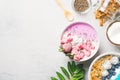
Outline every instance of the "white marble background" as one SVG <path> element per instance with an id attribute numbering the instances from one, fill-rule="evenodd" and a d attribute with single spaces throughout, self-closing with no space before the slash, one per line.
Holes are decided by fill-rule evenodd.
<path id="1" fill-rule="evenodd" d="M 73 22 L 68 22 L 64 17 L 62 10 L 58 7 L 54 0 L 0 0 L 0 80 L 50 80 L 50 76 L 56 76 L 55 71 L 60 71 L 59 67 L 62 66 L 66 67 L 66 64 L 69 60 L 65 55 L 58 51 L 60 36 L 62 32 L 68 25 L 72 23 Z M 98 23 L 94 18 L 93 11 L 95 10 L 91 10 L 88 14 L 81 16 L 75 13 L 71 6 L 71 4 L 72 0 L 61 0 L 66 8 L 70 10 L 74 15 L 75 19 L 74 22 L 79 21 L 86 22 L 92 25 L 96 30 L 97 31 L 100 38 L 100 42 L 101 42 L 99 51 L 96 56 L 105 52 L 112 51 L 120 52 L 120 48 L 117 47 L 111 44 L 110 43 L 106 38 L 105 32 L 107 27 L 108 26 L 104 26 L 103 28 L 99 27 Z M 87 71 L 92 60 L 90 60 L 85 63 L 86 73 L 86 80 L 88 80 L 87 77 Z"/>

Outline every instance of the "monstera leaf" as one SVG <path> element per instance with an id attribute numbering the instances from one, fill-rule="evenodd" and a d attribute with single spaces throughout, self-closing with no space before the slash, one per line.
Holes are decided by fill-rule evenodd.
<path id="1" fill-rule="evenodd" d="M 75 62 L 73 61 L 72 62 L 68 62 L 68 64 L 67 64 L 67 69 L 65 69 L 64 67 L 60 67 L 61 68 L 62 73 L 59 72 L 56 72 L 57 75 L 58 77 L 57 79 L 56 77 L 51 77 L 51 80 L 84 80 L 85 70 L 83 69 L 83 64 L 75 64 Z M 64 73 L 62 74 L 62 73 Z"/>

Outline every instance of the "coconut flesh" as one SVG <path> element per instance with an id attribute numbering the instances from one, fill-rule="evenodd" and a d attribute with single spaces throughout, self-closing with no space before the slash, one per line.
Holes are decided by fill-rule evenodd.
<path id="1" fill-rule="evenodd" d="M 112 42 L 116 44 L 120 44 L 120 22 L 116 22 L 112 24 L 109 28 L 107 33 L 110 40 Z"/>

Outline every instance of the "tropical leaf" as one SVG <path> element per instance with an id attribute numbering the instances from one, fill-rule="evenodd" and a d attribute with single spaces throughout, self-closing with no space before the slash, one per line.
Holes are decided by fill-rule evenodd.
<path id="1" fill-rule="evenodd" d="M 76 69 L 74 72 L 74 74 L 78 74 L 81 70 L 82 69 Z"/>
<path id="2" fill-rule="evenodd" d="M 85 70 L 83 69 L 77 71 L 77 69 L 75 74 L 74 72 L 73 78 L 82 79 L 83 79 L 85 74 Z"/>
<path id="3" fill-rule="evenodd" d="M 65 80 L 64 76 L 60 73 L 58 72 L 56 72 L 56 73 L 60 80 Z"/>
<path id="4" fill-rule="evenodd" d="M 74 74 L 73 77 L 73 78 L 80 79 L 84 77 L 84 74 L 82 73 L 78 74 Z"/>
<path id="5" fill-rule="evenodd" d="M 64 74 L 69 80 L 84 80 L 85 70 L 83 69 L 83 64 L 77 64 L 77 66 L 73 60 L 71 63 L 69 61 L 67 65 L 67 69 L 64 68 L 64 67 L 60 67 L 61 68 L 61 70 Z M 60 72 L 56 72 L 57 75 L 59 79 L 59 80 L 66 80 L 65 77 Z M 58 80 L 57 78 L 54 77 L 51 77 L 51 80 Z M 70 75 L 72 75 L 70 76 Z M 68 69 L 68 70 L 67 70 Z"/>
<path id="6" fill-rule="evenodd" d="M 78 69 L 79 68 L 83 68 L 83 64 L 77 64 Z"/>
<path id="7" fill-rule="evenodd" d="M 82 68 L 81 73 L 85 74 L 85 70 L 83 69 Z"/>
<path id="8" fill-rule="evenodd" d="M 73 78 L 73 77 L 69 80 L 79 80 L 77 78 Z"/>
<path id="9" fill-rule="evenodd" d="M 65 74 L 68 79 L 70 79 L 70 76 L 66 69 L 63 67 L 61 67 L 62 72 Z"/>
<path id="10" fill-rule="evenodd" d="M 76 65 L 74 61 L 72 61 L 72 68 L 74 72 L 76 69 Z"/>
<path id="11" fill-rule="evenodd" d="M 68 68 L 69 73 L 70 71 L 71 77 L 74 73 L 73 68 L 70 62 L 69 61 L 67 66 Z"/>
<path id="12" fill-rule="evenodd" d="M 53 77 L 51 77 L 51 80 L 59 80 L 57 78 Z"/>
<path id="13" fill-rule="evenodd" d="M 53 77 L 51 77 L 51 80 L 59 80 L 57 78 Z"/>

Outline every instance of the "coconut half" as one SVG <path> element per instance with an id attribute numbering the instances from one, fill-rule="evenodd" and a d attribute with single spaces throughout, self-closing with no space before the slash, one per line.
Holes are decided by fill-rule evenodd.
<path id="1" fill-rule="evenodd" d="M 112 43 L 116 45 L 120 45 L 120 21 L 116 21 L 112 23 L 108 26 L 106 33 L 108 40 Z"/>

